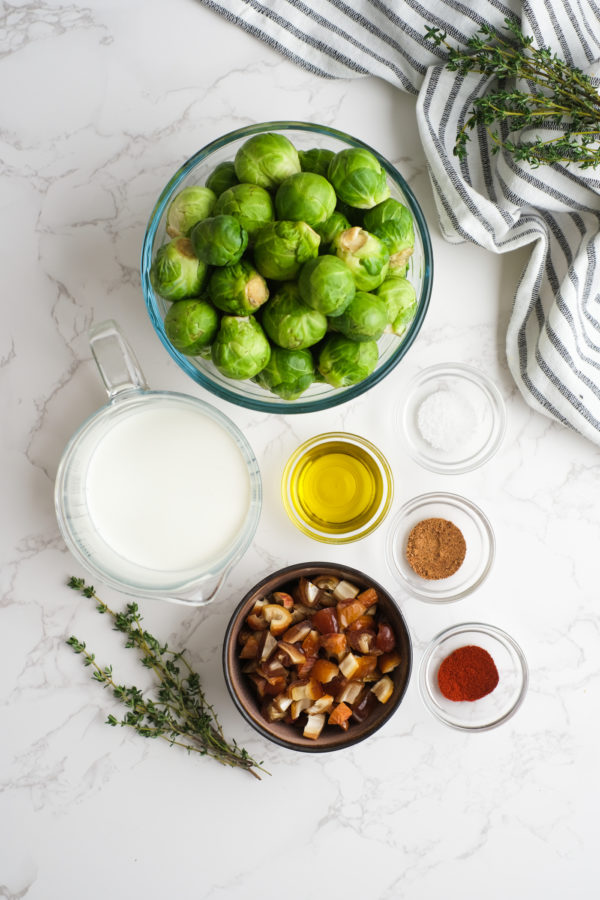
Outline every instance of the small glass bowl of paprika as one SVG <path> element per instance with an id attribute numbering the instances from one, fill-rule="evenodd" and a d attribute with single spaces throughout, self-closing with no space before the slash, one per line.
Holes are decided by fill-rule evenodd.
<path id="1" fill-rule="evenodd" d="M 528 683 L 528 666 L 522 650 L 508 634 L 495 626 L 479 623 L 467 623 L 454 626 L 438 634 L 427 648 L 421 661 L 419 673 L 419 689 L 425 705 L 435 717 L 450 727 L 466 731 L 486 731 L 507 721 L 519 708 L 526 694 Z"/>

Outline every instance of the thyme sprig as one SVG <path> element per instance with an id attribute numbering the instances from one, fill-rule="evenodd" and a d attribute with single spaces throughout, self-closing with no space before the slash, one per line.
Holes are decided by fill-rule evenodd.
<path id="1" fill-rule="evenodd" d="M 199 676 L 191 667 L 185 656 L 185 649 L 177 652 L 162 644 L 142 626 L 142 617 L 135 602 L 128 603 L 124 612 L 115 612 L 97 596 L 94 587 L 87 585 L 83 578 L 71 577 L 67 586 L 96 601 L 96 610 L 113 618 L 113 628 L 126 636 L 125 647 L 139 650 L 141 664 L 156 675 L 156 699 L 147 698 L 137 687 L 119 684 L 114 680 L 112 666 L 101 666 L 84 643 L 72 635 L 66 642 L 76 654 L 82 654 L 84 665 L 92 668 L 92 679 L 112 691 L 113 696 L 128 709 L 121 719 L 109 713 L 106 724 L 133 728 L 141 737 L 165 739 L 170 745 L 183 747 L 188 751 L 211 757 L 224 765 L 242 768 L 260 780 L 258 771 L 267 771 L 234 741 L 228 743 L 213 707 L 205 699 Z"/>
<path id="2" fill-rule="evenodd" d="M 437 27 L 427 27 L 425 36 L 436 45 L 448 48 L 447 68 L 464 76 L 473 71 L 495 77 L 497 88 L 474 100 L 471 114 L 457 134 L 453 153 L 464 160 L 470 131 L 480 126 L 484 127 L 493 141 L 492 153 L 507 150 L 517 161 L 525 161 L 535 168 L 542 164 L 573 163 L 584 169 L 600 165 L 600 98 L 597 88 L 585 73 L 563 61 L 548 47 L 534 48 L 532 38 L 524 35 L 516 22 L 506 18 L 505 24 L 506 37 L 485 23 L 467 43 L 467 49 L 452 47 L 446 40 L 447 34 Z M 557 131 L 556 137 L 515 142 L 507 137 L 507 133 L 533 127 Z M 495 125 L 506 122 L 503 136 Z M 519 89 L 516 84 L 524 80 L 528 90 Z"/>

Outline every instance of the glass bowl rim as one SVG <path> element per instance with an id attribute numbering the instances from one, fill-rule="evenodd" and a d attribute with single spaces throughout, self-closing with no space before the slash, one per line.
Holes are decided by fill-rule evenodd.
<path id="1" fill-rule="evenodd" d="M 529 667 L 525 656 L 520 646 L 512 636 L 497 626 L 481 622 L 464 622 L 444 629 L 433 638 L 425 649 L 419 665 L 418 679 L 419 693 L 424 704 L 431 714 L 445 725 L 459 731 L 468 732 L 482 732 L 490 730 L 504 723 L 514 715 L 523 703 L 529 686 Z M 508 645 L 514 653 L 519 663 L 521 678 L 521 684 L 516 699 L 507 711 L 489 723 L 475 726 L 451 722 L 434 706 L 426 673 L 426 667 L 434 652 L 442 640 L 455 634 L 459 635 L 468 632 L 482 633 L 497 640 L 501 644 Z"/>
<path id="2" fill-rule="evenodd" d="M 394 496 L 394 479 L 392 469 L 386 457 L 378 447 L 366 438 L 350 432 L 322 432 L 308 439 L 295 449 L 286 462 L 281 479 L 281 493 L 283 505 L 289 519 L 296 528 L 309 537 L 322 543 L 337 545 L 352 543 L 368 536 L 380 526 L 388 515 Z M 387 487 L 385 501 L 379 510 L 375 519 L 368 522 L 358 534 L 332 536 L 313 532 L 294 512 L 292 505 L 288 501 L 287 490 L 294 468 L 303 454 L 313 446 L 333 440 L 349 443 L 356 443 L 368 450 L 375 458 L 384 476 L 384 482 Z"/>
<path id="3" fill-rule="evenodd" d="M 406 501 L 398 511 L 391 522 L 386 541 L 386 561 L 391 572 L 411 595 L 422 601 L 435 605 L 446 604 L 456 602 L 470 595 L 481 586 L 488 576 L 494 562 L 496 550 L 496 541 L 494 531 L 490 521 L 486 515 L 477 504 L 462 495 L 455 493 L 440 491 L 421 494 Z M 481 523 L 488 538 L 489 546 L 488 558 L 485 566 L 481 574 L 473 584 L 449 597 L 436 598 L 425 592 L 421 592 L 408 582 L 394 560 L 393 545 L 401 523 L 405 517 L 406 512 L 423 504 L 435 500 L 443 502 L 458 501 Z"/>
<path id="4" fill-rule="evenodd" d="M 140 269 L 142 289 L 146 306 L 152 325 L 165 349 L 182 370 L 198 384 L 215 395 L 235 405 L 254 410 L 276 414 L 297 414 L 329 409 L 358 397 L 376 385 L 390 373 L 406 354 L 414 342 L 422 326 L 430 302 L 433 278 L 433 253 L 429 230 L 420 206 L 412 190 L 398 170 L 382 155 L 368 144 L 335 128 L 308 122 L 277 120 L 245 126 L 229 132 L 211 141 L 187 159 L 171 177 L 161 192 L 152 210 L 143 238 Z M 416 223 L 423 247 L 424 270 L 421 302 L 407 332 L 391 356 L 367 378 L 357 384 L 340 389 L 311 400 L 283 401 L 267 401 L 253 396 L 234 393 L 224 386 L 214 381 L 192 365 L 189 359 L 174 348 L 167 337 L 150 282 L 149 275 L 152 259 L 152 246 L 163 214 L 177 187 L 193 168 L 212 153 L 236 140 L 272 130 L 304 131 L 322 135 L 328 135 L 353 147 L 366 149 L 373 153 L 387 173 L 403 192 Z"/>
<path id="5" fill-rule="evenodd" d="M 431 365 L 420 370 L 409 382 L 404 399 L 396 407 L 396 423 L 403 438 L 403 442 L 410 457 L 426 470 L 441 474 L 455 475 L 471 472 L 487 463 L 497 452 L 505 435 L 507 425 L 506 404 L 499 389 L 492 379 L 478 368 L 465 363 L 450 361 Z M 435 375 L 460 376 L 481 388 L 489 402 L 494 424 L 490 438 L 481 448 L 461 465 L 426 459 L 407 435 L 405 424 L 406 411 L 416 389 L 427 379 Z"/>

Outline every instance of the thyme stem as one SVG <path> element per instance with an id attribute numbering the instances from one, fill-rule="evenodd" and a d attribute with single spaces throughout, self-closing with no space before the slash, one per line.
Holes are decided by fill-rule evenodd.
<path id="1" fill-rule="evenodd" d="M 153 672 L 156 678 L 156 699 L 149 699 L 135 686 L 120 685 L 113 680 L 112 666 L 101 667 L 83 642 L 72 636 L 66 642 L 77 654 L 81 654 L 85 665 L 93 669 L 92 678 L 112 691 L 114 697 L 128 708 L 121 720 L 110 714 L 105 722 L 113 726 L 131 727 L 141 736 L 166 740 L 171 744 L 208 756 L 224 765 L 241 768 L 260 780 L 258 770 L 267 774 L 265 769 L 234 741 L 230 744 L 225 737 L 214 708 L 206 701 L 198 675 L 185 657 L 186 650 L 176 651 L 170 650 L 167 644 L 161 645 L 142 625 L 142 618 L 136 603 L 128 603 L 124 612 L 115 612 L 97 596 L 95 589 L 80 578 L 71 577 L 67 586 L 96 601 L 97 612 L 112 617 L 114 629 L 126 635 L 125 647 L 139 650 L 142 665 Z"/>
<path id="2" fill-rule="evenodd" d="M 541 164 L 574 163 L 583 169 L 600 165 L 600 97 L 597 89 L 589 77 L 579 69 L 568 65 L 547 47 L 533 48 L 533 38 L 525 36 L 515 22 L 507 18 L 504 23 L 507 38 L 485 23 L 473 38 L 468 40 L 466 49 L 451 46 L 442 30 L 431 26 L 426 29 L 426 37 L 436 45 L 448 48 L 447 68 L 464 76 L 471 72 L 478 72 L 496 78 L 498 89 L 474 100 L 471 113 L 457 134 L 454 154 L 461 159 L 465 158 L 469 132 L 482 125 L 493 140 L 492 153 L 504 150 L 535 168 Z M 562 134 L 550 140 L 521 140 L 518 144 L 508 138 L 501 137 L 494 126 L 503 122 L 509 123 L 511 133 L 533 126 L 559 128 Z M 519 90 L 515 85 L 525 82 L 529 90 Z"/>

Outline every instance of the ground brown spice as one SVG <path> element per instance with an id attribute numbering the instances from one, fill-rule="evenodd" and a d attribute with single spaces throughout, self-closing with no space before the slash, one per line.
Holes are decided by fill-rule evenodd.
<path id="1" fill-rule="evenodd" d="M 440 518 L 430 518 L 420 521 L 410 532 L 407 543 L 406 554 L 408 562 L 417 575 L 428 580 L 435 580 L 449 577 L 459 569 L 465 559 L 466 551 L 466 543 L 463 535 L 459 528 L 450 521 Z"/>

